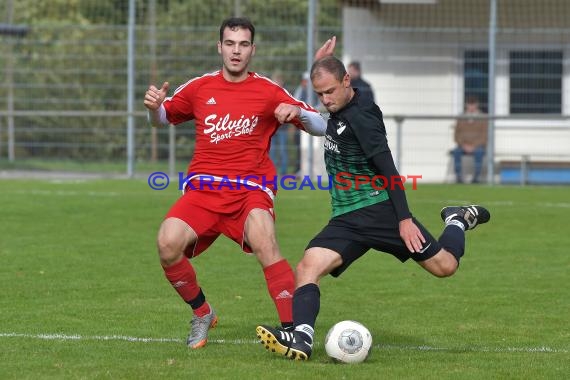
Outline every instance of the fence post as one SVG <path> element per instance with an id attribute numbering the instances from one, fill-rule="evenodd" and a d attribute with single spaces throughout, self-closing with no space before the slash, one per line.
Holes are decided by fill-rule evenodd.
<path id="1" fill-rule="evenodd" d="M 15 126 L 14 115 L 10 113 L 14 111 L 14 93 L 13 89 L 14 85 L 13 80 L 13 72 L 14 66 L 12 49 L 8 49 L 8 56 L 6 60 L 6 68 L 7 98 L 7 109 L 9 114 L 7 120 L 7 130 L 8 156 L 9 162 L 13 162 L 15 159 Z M 11 25 L 13 21 L 13 1 L 9 0 L 6 6 L 7 8 L 7 21 L 8 25 Z"/>
<path id="2" fill-rule="evenodd" d="M 156 18 L 156 0 L 148 0 L 148 39 L 149 45 L 150 67 L 150 83 L 157 85 L 157 60 L 156 53 L 157 41 Z M 151 128 L 150 132 L 151 134 L 151 143 L 150 160 L 152 163 L 156 163 L 158 159 L 158 132 L 157 128 Z"/>
<path id="3" fill-rule="evenodd" d="M 176 127 L 170 123 L 169 128 L 169 150 L 168 148 L 169 154 L 169 166 L 168 164 L 169 170 L 169 176 L 174 179 L 176 164 Z"/>
<path id="4" fill-rule="evenodd" d="M 12 49 L 8 49 L 9 51 L 6 64 L 7 100 L 7 108 L 8 112 L 7 123 L 7 132 L 8 156 L 9 162 L 15 162 L 15 122 L 13 113 L 14 109 L 14 94 L 13 87 L 14 89 L 13 76 L 13 57 L 10 51 Z"/>
<path id="5" fill-rule="evenodd" d="M 494 183 L 494 150 L 495 146 L 494 142 L 495 130 L 495 80 L 496 52 L 497 5 L 497 0 L 490 0 L 490 12 L 488 46 L 489 51 L 488 70 L 488 137 L 486 153 L 487 153 L 487 183 L 493 185 Z"/>
<path id="6" fill-rule="evenodd" d="M 528 170 L 529 172 L 528 164 L 530 160 L 530 156 L 528 155 L 522 155 L 521 157 L 520 178 L 520 185 L 523 186 L 527 184 L 528 180 Z"/>
<path id="7" fill-rule="evenodd" d="M 129 0 L 128 42 L 127 79 L 127 110 L 128 114 L 127 125 L 127 176 L 131 179 L 134 175 L 134 139 L 135 135 L 134 130 L 135 126 L 134 121 L 134 94 L 135 90 L 134 83 L 135 36 L 135 0 Z"/>
<path id="8" fill-rule="evenodd" d="M 310 72 L 314 56 L 315 48 L 315 42 L 317 25 L 316 22 L 316 11 L 318 4 L 318 0 L 309 0 L 308 7 L 307 30 L 307 49 L 306 53 L 307 65 L 307 72 Z M 309 136 L 309 143 L 308 157 L 309 165 L 309 173 L 308 171 L 309 178 L 313 178 L 314 170 L 313 171 L 314 161 L 313 136 Z M 314 97 L 314 93 L 311 80 L 307 80 L 307 103 L 311 105 L 315 104 Z"/>
<path id="9" fill-rule="evenodd" d="M 397 170 L 401 174 L 402 151 L 403 129 L 403 123 L 405 119 L 403 116 L 395 116 L 394 119 L 396 123 L 396 151 L 397 151 L 394 162 Z"/>

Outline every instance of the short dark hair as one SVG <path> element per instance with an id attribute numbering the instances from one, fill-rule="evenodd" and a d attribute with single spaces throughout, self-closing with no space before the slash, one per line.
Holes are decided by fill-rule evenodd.
<path id="1" fill-rule="evenodd" d="M 347 73 L 346 69 L 343 63 L 337 58 L 333 56 L 326 56 L 314 62 L 312 66 L 310 72 L 310 76 L 312 80 L 314 78 L 317 71 L 322 69 L 325 71 L 330 73 L 340 82 L 343 80 Z"/>
<path id="2" fill-rule="evenodd" d="M 354 61 L 350 62 L 348 66 L 350 67 L 354 67 L 356 70 L 360 72 L 361 70 L 361 65 L 359 61 Z"/>
<path id="3" fill-rule="evenodd" d="M 225 19 L 222 23 L 220 27 L 219 34 L 219 41 L 222 42 L 223 40 L 223 34 L 225 29 L 228 28 L 232 30 L 235 28 L 239 28 L 248 29 L 251 33 L 251 43 L 254 43 L 255 28 L 252 22 L 248 18 L 242 17 L 232 17 Z"/>

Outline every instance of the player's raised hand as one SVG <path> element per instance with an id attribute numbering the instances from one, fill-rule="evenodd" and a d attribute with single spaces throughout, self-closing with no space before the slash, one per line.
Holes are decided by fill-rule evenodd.
<path id="1" fill-rule="evenodd" d="M 334 54 L 334 50 L 336 43 L 336 36 L 334 36 L 329 39 L 319 48 L 315 54 L 314 59 L 315 61 L 324 57 L 333 55 Z"/>
<path id="2" fill-rule="evenodd" d="M 299 117 L 301 113 L 300 107 L 293 105 L 285 103 L 280 103 L 276 108 L 274 112 L 275 117 L 281 124 L 289 122 L 296 117 Z"/>
<path id="3" fill-rule="evenodd" d="M 159 108 L 162 103 L 167 95 L 169 87 L 169 83 L 165 81 L 160 89 L 159 89 L 153 85 L 149 86 L 149 89 L 145 92 L 144 104 L 147 108 L 151 110 L 155 110 Z"/>

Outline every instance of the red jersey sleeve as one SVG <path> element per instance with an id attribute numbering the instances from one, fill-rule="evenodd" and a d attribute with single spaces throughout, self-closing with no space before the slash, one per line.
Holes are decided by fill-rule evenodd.
<path id="1" fill-rule="evenodd" d="M 163 105 L 166 111 L 166 116 L 168 121 L 173 124 L 177 124 L 194 119 L 193 95 L 197 92 L 198 81 L 195 78 L 178 87 L 172 96 L 165 99 Z"/>

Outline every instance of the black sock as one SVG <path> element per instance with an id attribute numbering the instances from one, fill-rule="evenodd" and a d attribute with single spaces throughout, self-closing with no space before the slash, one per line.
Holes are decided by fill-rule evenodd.
<path id="1" fill-rule="evenodd" d="M 293 317 L 294 325 L 297 326 L 304 324 L 309 325 L 313 330 L 320 307 L 320 291 L 318 285 L 310 283 L 295 290 L 293 300 Z"/>
<path id="2" fill-rule="evenodd" d="M 283 329 L 289 330 L 293 328 L 294 326 L 293 322 L 281 322 L 281 325 Z"/>
<path id="3" fill-rule="evenodd" d="M 463 256 L 465 248 L 465 233 L 459 226 L 453 225 L 447 225 L 438 240 L 441 245 L 456 258 L 457 262 L 459 263 L 461 257 Z"/>
<path id="4" fill-rule="evenodd" d="M 200 291 L 197 296 L 193 299 L 187 302 L 191 307 L 193 310 L 197 309 L 203 305 L 206 299 L 205 300 L 205 296 L 201 288 L 200 287 Z"/>

